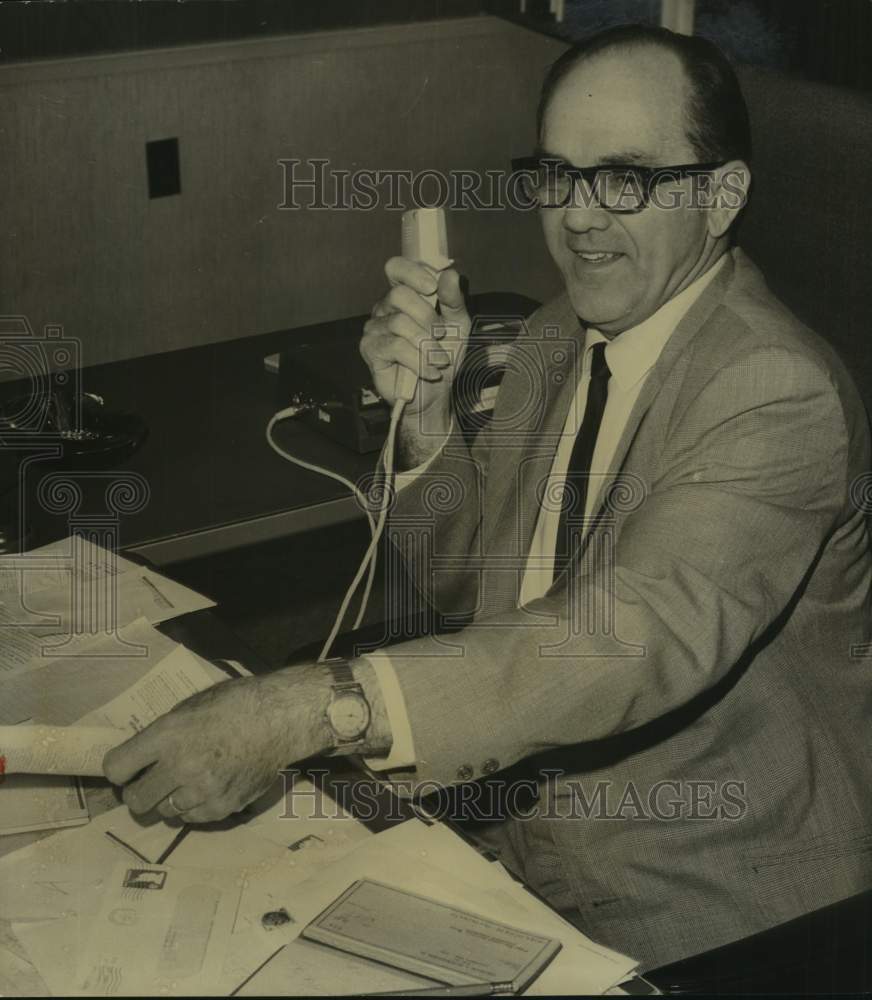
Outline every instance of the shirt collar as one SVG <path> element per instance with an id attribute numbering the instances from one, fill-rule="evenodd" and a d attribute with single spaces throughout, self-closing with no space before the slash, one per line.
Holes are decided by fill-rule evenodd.
<path id="1" fill-rule="evenodd" d="M 725 254 L 711 267 L 677 295 L 665 303 L 653 314 L 641 323 L 624 331 L 606 344 L 605 356 L 612 378 L 623 391 L 627 391 L 639 382 L 655 364 L 668 340 L 684 316 L 723 266 L 727 255 Z M 590 349 L 595 343 L 608 339 L 598 330 L 589 326 L 585 335 L 585 369 L 590 367 Z"/>

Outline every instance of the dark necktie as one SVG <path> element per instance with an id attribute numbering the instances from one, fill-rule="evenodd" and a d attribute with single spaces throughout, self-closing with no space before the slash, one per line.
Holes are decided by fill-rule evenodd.
<path id="1" fill-rule="evenodd" d="M 572 551 L 572 535 L 579 537 L 584 517 L 590 469 L 596 442 L 606 404 L 610 372 L 605 357 L 606 342 L 597 342 L 591 349 L 591 366 L 588 390 L 583 419 L 574 444 L 567 472 L 567 488 L 560 514 L 555 554 L 554 579 L 558 577 L 565 567 Z"/>

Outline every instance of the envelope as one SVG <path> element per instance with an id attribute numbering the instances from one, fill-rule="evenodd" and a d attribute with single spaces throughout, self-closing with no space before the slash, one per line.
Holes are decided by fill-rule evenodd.
<path id="1" fill-rule="evenodd" d="M 240 898 L 240 880 L 234 872 L 152 865 L 133 866 L 125 863 L 114 869 L 103 894 L 100 907 L 89 929 L 89 938 L 80 957 L 72 995 L 121 996 L 155 996 L 220 995 L 227 992 L 222 983 L 222 972 Z"/>

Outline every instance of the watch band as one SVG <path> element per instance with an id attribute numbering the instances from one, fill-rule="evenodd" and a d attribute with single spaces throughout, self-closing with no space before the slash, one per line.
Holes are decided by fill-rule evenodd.
<path id="1" fill-rule="evenodd" d="M 350 662 L 342 657 L 337 659 L 324 661 L 331 672 L 332 680 L 332 686 L 335 688 L 343 688 L 353 685 L 360 689 L 362 694 L 362 688 L 354 677 Z"/>

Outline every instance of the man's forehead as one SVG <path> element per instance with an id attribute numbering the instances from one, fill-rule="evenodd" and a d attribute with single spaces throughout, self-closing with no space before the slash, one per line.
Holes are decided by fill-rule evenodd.
<path id="1" fill-rule="evenodd" d="M 672 53 L 650 48 L 616 51 L 596 55 L 576 66 L 559 82 L 550 98 L 544 118 L 540 145 L 544 149 L 581 165 L 620 160 L 620 154 L 633 154 L 628 162 L 675 162 L 675 156 L 685 157 L 692 152 L 686 139 L 685 114 L 687 83 L 680 61 Z"/>

